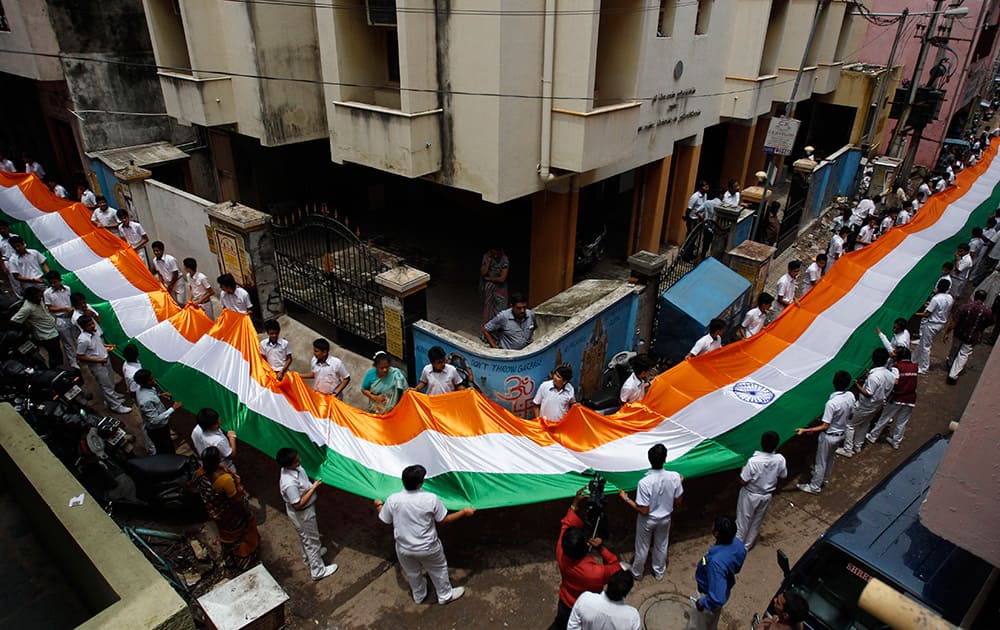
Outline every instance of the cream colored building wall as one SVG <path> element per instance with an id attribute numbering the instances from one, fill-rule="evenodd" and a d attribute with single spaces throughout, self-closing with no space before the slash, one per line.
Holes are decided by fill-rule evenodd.
<path id="1" fill-rule="evenodd" d="M 0 31 L 0 48 L 16 51 L 48 53 L 57 54 L 59 49 L 48 15 L 45 0 L 17 0 L 4 4 L 5 13 L 10 27 L 10 31 Z M 50 57 L 40 57 L 27 54 L 0 53 L 0 71 L 29 79 L 41 81 L 63 81 L 62 69 L 58 59 Z"/>
<path id="2" fill-rule="evenodd" d="M 772 0 L 733 0 L 732 14 L 733 36 L 728 38 L 729 47 L 726 69 L 727 76 L 747 78 L 758 77 L 769 20 Z"/>

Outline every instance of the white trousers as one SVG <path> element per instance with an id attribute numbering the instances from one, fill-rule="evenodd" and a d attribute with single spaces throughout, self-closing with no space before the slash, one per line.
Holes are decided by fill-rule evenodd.
<path id="1" fill-rule="evenodd" d="M 951 355 L 953 359 L 948 375 L 949 378 L 956 379 L 960 375 L 967 363 L 974 349 L 974 345 L 965 343 L 960 340 L 956 337 L 953 343 Z M 957 353 L 955 346 L 957 346 Z"/>
<path id="2" fill-rule="evenodd" d="M 702 611 L 698 611 L 694 603 L 692 603 L 686 630 L 717 630 L 719 622 L 721 616 L 722 608 L 714 611 L 706 610 Z M 705 594 L 699 593 L 699 598 Z"/>
<path id="3" fill-rule="evenodd" d="M 744 542 L 744 546 L 748 550 L 752 548 L 759 533 L 762 522 L 772 500 L 772 494 L 760 494 L 754 493 L 743 487 L 740 491 L 738 499 L 736 520 L 737 528 L 737 537 Z"/>
<path id="4" fill-rule="evenodd" d="M 635 545 L 635 555 L 631 570 L 634 576 L 637 578 L 642 577 L 651 542 L 653 546 L 651 565 L 654 576 L 663 575 L 666 569 L 671 519 L 670 517 L 655 519 L 646 515 L 638 514 L 636 520 Z"/>
<path id="5" fill-rule="evenodd" d="M 321 554 L 322 549 L 315 506 L 311 506 L 301 510 L 296 510 L 286 504 L 286 512 L 291 520 L 298 534 L 304 563 L 309 567 L 311 575 L 314 579 L 322 577 L 325 571 L 325 563 Z"/>
<path id="6" fill-rule="evenodd" d="M 825 432 L 819 435 L 813 474 L 810 484 L 811 488 L 817 491 L 821 490 L 824 483 L 828 482 L 831 477 L 835 458 L 834 451 L 844 439 L 844 435 L 832 436 Z"/>
<path id="7" fill-rule="evenodd" d="M 920 337 L 919 344 L 916 355 L 914 359 L 918 366 L 918 371 L 925 374 L 929 369 L 932 347 L 935 338 L 944 327 L 944 323 L 932 323 L 925 319 L 921 322 L 920 329 Z"/>
<path id="8" fill-rule="evenodd" d="M 890 443 L 894 446 L 898 447 L 903 438 L 906 426 L 913 410 L 913 406 L 896 403 L 887 403 L 879 419 L 869 434 L 873 441 L 877 441 L 885 428 L 890 422 L 894 422 L 893 430 L 890 439 Z"/>
<path id="9" fill-rule="evenodd" d="M 68 317 L 55 317 L 56 325 L 61 341 L 67 365 L 72 368 L 79 368 L 79 364 L 76 353 L 77 343 L 77 339 L 79 335 L 79 330 L 71 321 Z"/>
<path id="10" fill-rule="evenodd" d="M 860 452 L 862 448 L 865 437 L 871 422 L 882 409 L 883 403 L 859 402 L 855 407 L 854 411 L 851 417 L 848 421 L 845 433 L 844 448 L 850 451 Z"/>
<path id="11" fill-rule="evenodd" d="M 100 387 L 105 400 L 105 404 L 110 408 L 121 407 L 125 406 L 123 397 L 114 388 L 114 381 L 109 361 L 106 360 L 102 363 L 96 363 L 90 362 L 86 363 L 91 373 Z"/>
<path id="12" fill-rule="evenodd" d="M 436 590 L 439 603 L 444 603 L 450 600 L 452 596 L 452 587 L 448 574 L 447 562 L 440 539 L 432 548 L 424 552 L 412 552 L 403 550 L 397 545 L 397 556 L 403 572 L 410 586 L 413 598 L 416 603 L 421 603 L 427 595 L 427 586 L 426 581 L 421 574 L 422 569 L 426 571 Z"/>

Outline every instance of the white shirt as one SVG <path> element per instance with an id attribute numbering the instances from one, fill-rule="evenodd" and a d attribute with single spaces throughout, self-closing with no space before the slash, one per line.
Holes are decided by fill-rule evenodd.
<path id="1" fill-rule="evenodd" d="M 260 353 L 265 359 L 269 366 L 276 372 L 284 370 L 287 359 L 292 356 L 289 348 L 289 344 L 287 340 L 283 338 L 279 338 L 272 344 L 269 338 L 266 337 L 260 341 Z"/>
<path id="2" fill-rule="evenodd" d="M 981 237 L 973 237 L 969 242 L 970 253 L 969 254 L 972 258 L 973 266 L 979 262 L 986 252 L 985 240 Z"/>
<path id="3" fill-rule="evenodd" d="M 138 391 L 138 385 L 134 379 L 135 375 L 142 367 L 141 363 L 137 362 L 124 362 L 122 367 L 123 377 L 127 390 L 133 394 Z"/>
<path id="4" fill-rule="evenodd" d="M 701 207 L 706 202 L 706 195 L 700 191 L 697 191 L 690 196 L 688 203 L 688 217 L 691 219 L 696 219 L 700 218 Z"/>
<path id="5" fill-rule="evenodd" d="M 610 600 L 604 592 L 598 593 L 584 591 L 577 599 L 572 609 L 566 626 L 567 630 L 640 630 L 642 626 L 639 613 L 636 608 L 621 601 Z"/>
<path id="6" fill-rule="evenodd" d="M 757 334 L 764 326 L 766 322 L 767 316 L 759 307 L 755 307 L 746 313 L 741 325 L 747 338 Z"/>
<path id="7" fill-rule="evenodd" d="M 825 406 L 821 422 L 829 424 L 826 433 L 843 433 L 846 429 L 848 419 L 851 417 L 856 401 L 855 396 L 849 391 L 843 392 L 837 391 L 831 394 Z"/>
<path id="8" fill-rule="evenodd" d="M 82 193 L 81 198 L 81 202 L 89 208 L 95 208 L 97 204 L 96 196 L 94 192 L 88 188 Z"/>
<path id="9" fill-rule="evenodd" d="M 921 205 L 927 201 L 931 194 L 931 190 L 929 185 L 926 182 L 921 184 L 918 188 L 917 192 L 917 196 L 920 204 Z"/>
<path id="10" fill-rule="evenodd" d="M 378 515 L 382 522 L 393 525 L 394 534 L 397 549 L 411 553 L 419 553 L 431 550 L 439 540 L 435 523 L 442 521 L 447 515 L 447 511 L 440 499 L 435 494 L 419 489 L 411 491 L 404 490 L 389 496 L 385 501 Z"/>
<path id="11" fill-rule="evenodd" d="M 879 233 L 884 234 L 888 232 L 895 224 L 894 220 L 890 215 L 886 215 L 881 222 L 879 228 Z"/>
<path id="12" fill-rule="evenodd" d="M 40 163 L 36 161 L 25 163 L 25 172 L 34 174 L 40 179 L 45 179 L 46 172 Z"/>
<path id="13" fill-rule="evenodd" d="M 876 228 L 869 224 L 862 227 L 859 232 L 857 239 L 857 241 L 866 245 L 870 244 L 876 239 Z"/>
<path id="14" fill-rule="evenodd" d="M 643 399 L 646 393 L 646 389 L 645 384 L 637 375 L 633 373 L 628 378 L 622 386 L 620 392 L 620 399 L 623 404 L 635 402 Z"/>
<path id="15" fill-rule="evenodd" d="M 879 338 L 886 350 L 891 353 L 895 352 L 896 347 L 901 347 L 910 348 L 911 343 L 911 339 L 909 331 L 905 329 L 898 333 L 894 333 L 892 340 L 890 341 L 884 333 L 879 332 Z"/>
<path id="16" fill-rule="evenodd" d="M 737 206 L 740 204 L 741 194 L 739 190 L 734 193 L 730 193 L 727 189 L 723 195 L 723 203 L 728 205 Z"/>
<path id="17" fill-rule="evenodd" d="M 64 285 L 62 289 L 57 291 L 51 286 L 45 289 L 43 293 L 43 301 L 48 306 L 53 306 L 57 308 L 71 308 L 70 296 L 72 292 L 69 288 Z M 72 311 L 53 312 L 53 316 L 69 318 Z"/>
<path id="18" fill-rule="evenodd" d="M 952 281 L 956 280 L 963 282 L 968 279 L 970 271 L 973 265 L 973 260 L 971 254 L 965 254 L 958 259 L 951 273 Z"/>
<path id="19" fill-rule="evenodd" d="M 852 210 L 852 214 L 850 224 L 857 226 L 862 225 L 867 218 L 875 209 L 875 203 L 870 199 L 866 198 L 859 201 L 858 205 Z"/>
<path id="20" fill-rule="evenodd" d="M 716 338 L 709 334 L 706 335 L 696 341 L 696 342 L 689 352 L 690 355 L 697 356 L 721 348 L 722 346 L 721 338 Z"/>
<path id="21" fill-rule="evenodd" d="M 864 388 L 870 395 L 861 394 L 861 402 L 876 404 L 880 404 L 885 402 L 892 391 L 898 377 L 898 372 L 891 369 L 884 367 L 875 367 L 870 370 L 864 383 Z"/>
<path id="22" fill-rule="evenodd" d="M 12 245 L 7 241 L 9 240 L 0 236 L 0 256 L 2 256 L 3 260 L 6 261 L 10 260 L 16 253 Z M 14 233 L 10 233 L 10 237 L 16 236 Z"/>
<path id="23" fill-rule="evenodd" d="M 782 307 L 790 305 L 795 300 L 795 293 L 796 279 L 786 272 L 777 282 L 776 291 L 778 300 Z"/>
<path id="24" fill-rule="evenodd" d="M 740 477 L 746 483 L 745 488 L 753 494 L 772 494 L 777 487 L 778 480 L 787 476 L 786 460 L 782 455 L 775 453 L 768 453 L 761 451 L 755 451 L 741 470 Z"/>
<path id="25" fill-rule="evenodd" d="M 683 495 L 682 477 L 676 472 L 662 469 L 649 469 L 640 480 L 637 486 L 635 501 L 637 505 L 649 508 L 648 518 L 656 520 L 666 519 L 670 517 L 674 508 L 674 502 Z"/>
<path id="26" fill-rule="evenodd" d="M 64 199 L 68 199 L 68 194 L 66 189 L 62 185 L 56 184 L 53 188 L 53 193 L 58 197 Z"/>
<path id="27" fill-rule="evenodd" d="M 6 159 L 0 160 L 0 171 L 12 173 L 16 172 L 16 167 L 10 159 Z"/>
<path id="28" fill-rule="evenodd" d="M 340 385 L 345 380 L 350 376 L 346 368 L 341 360 L 335 357 L 328 355 L 327 359 L 321 364 L 315 356 L 311 358 L 311 371 L 314 376 L 314 389 L 325 394 L 332 394 Z"/>
<path id="29" fill-rule="evenodd" d="M 232 449 L 228 437 L 223 433 L 221 429 L 217 429 L 206 432 L 202 429 L 200 425 L 196 424 L 191 435 L 191 439 L 195 449 L 195 453 L 200 456 L 203 451 L 210 446 L 215 446 L 218 450 L 222 459 L 222 463 L 228 467 L 232 468 Z"/>
<path id="30" fill-rule="evenodd" d="M 804 288 L 803 295 L 817 284 L 823 274 L 823 270 L 816 261 L 812 262 L 806 270 L 803 284 Z"/>
<path id="31" fill-rule="evenodd" d="M 573 385 L 567 382 L 561 390 L 555 387 L 554 382 L 550 379 L 542 383 L 539 387 L 533 400 L 533 404 L 540 406 L 539 413 L 541 417 L 553 422 L 559 422 L 575 401 L 575 395 Z"/>
<path id="32" fill-rule="evenodd" d="M 838 234 L 832 237 L 828 250 L 827 255 L 830 262 L 837 260 L 844 252 L 844 239 Z"/>
<path id="33" fill-rule="evenodd" d="M 282 467 L 279 480 L 279 487 L 281 495 L 286 504 L 288 510 L 294 510 L 292 506 L 300 501 L 302 496 L 308 491 L 312 484 L 301 465 L 293 469 Z M 307 504 L 303 507 L 307 508 L 312 506 L 318 497 L 314 493 Z"/>
<path id="34" fill-rule="evenodd" d="M 178 282 L 180 281 L 180 272 L 175 257 L 169 254 L 163 254 L 162 258 L 154 258 L 154 265 L 157 272 L 160 277 L 162 283 L 166 286 L 170 286 L 170 281 L 174 278 L 174 274 L 176 274 Z M 171 292 L 176 290 L 177 286 L 175 283 Z"/>
<path id="35" fill-rule="evenodd" d="M 425 393 L 431 395 L 447 393 L 456 391 L 457 387 L 462 384 L 463 379 L 454 366 L 446 363 L 441 372 L 435 372 L 430 364 L 424 366 L 419 379 L 419 383 L 426 383 Z"/>
<path id="36" fill-rule="evenodd" d="M 14 254 L 8 262 L 9 269 L 12 273 L 16 273 L 25 278 L 32 278 L 36 279 L 40 282 L 44 273 L 42 267 L 46 262 L 44 255 L 33 249 L 26 249 L 25 254 L 21 255 Z"/>
<path id="37" fill-rule="evenodd" d="M 193 276 L 190 274 L 185 274 L 185 280 L 188 288 L 189 296 L 191 301 L 197 302 L 211 290 L 211 285 L 206 275 L 201 272 L 196 272 Z"/>
<path id="38" fill-rule="evenodd" d="M 935 192 L 940 192 L 944 191 L 947 185 L 953 183 L 954 179 L 954 175 L 950 175 L 947 182 L 942 178 L 938 179 L 934 187 Z"/>
<path id="39" fill-rule="evenodd" d="M 88 315 L 94 319 L 97 326 L 97 332 L 103 335 L 102 329 L 97 321 L 99 316 L 93 308 L 88 305 L 84 305 L 84 310 L 75 309 L 71 315 L 71 322 L 75 325 L 79 327 L 78 319 L 84 315 Z"/>
<path id="40" fill-rule="evenodd" d="M 130 219 L 128 224 L 121 223 L 118 228 L 121 236 L 130 246 L 134 248 L 139 245 L 147 235 L 146 232 L 139 222 Z"/>
<path id="41" fill-rule="evenodd" d="M 98 331 L 93 333 L 86 331 L 82 331 L 78 337 L 76 351 L 78 355 L 82 355 L 91 359 L 97 359 L 101 361 L 106 361 L 108 357 L 108 353 L 102 336 Z"/>
<path id="42" fill-rule="evenodd" d="M 241 287 L 237 286 L 234 292 L 230 293 L 223 290 L 221 293 L 220 300 L 224 309 L 232 310 L 239 313 L 246 314 L 252 310 L 253 304 L 247 291 Z"/>
<path id="43" fill-rule="evenodd" d="M 929 302 L 926 311 L 928 314 L 927 319 L 929 324 L 945 324 L 948 320 L 952 306 L 954 302 L 954 297 L 949 293 L 936 293 Z"/>
<path id="44" fill-rule="evenodd" d="M 895 224 L 899 226 L 907 224 L 911 219 L 911 214 L 903 208 L 900 211 L 897 216 Z"/>
<path id="45" fill-rule="evenodd" d="M 115 227 L 119 222 L 117 218 L 117 209 L 108 206 L 104 211 L 99 207 L 95 208 L 92 213 L 91 220 L 98 223 L 104 227 Z"/>

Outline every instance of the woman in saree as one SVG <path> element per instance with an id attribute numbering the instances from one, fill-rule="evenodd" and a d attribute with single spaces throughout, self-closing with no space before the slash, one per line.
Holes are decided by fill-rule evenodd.
<path id="1" fill-rule="evenodd" d="M 408 388 L 407 380 L 404 372 L 398 368 L 391 366 L 390 357 L 385 351 L 378 351 L 373 358 L 373 367 L 368 370 L 363 378 L 361 390 L 362 394 L 369 399 L 368 412 L 382 414 L 389 412 L 398 402 L 403 394 Z"/>
<path id="2" fill-rule="evenodd" d="M 483 301 L 482 324 L 484 325 L 492 319 L 498 313 L 508 307 L 509 298 L 507 280 L 509 265 L 508 258 L 501 248 L 494 247 L 483 255 L 480 272 L 480 296 Z"/>
<path id="3" fill-rule="evenodd" d="M 221 454 L 216 447 L 211 446 L 204 449 L 201 454 L 202 467 L 196 474 L 195 482 L 200 496 L 209 515 L 217 525 L 224 559 L 227 566 L 242 573 L 259 563 L 258 550 L 260 540 L 255 518 L 248 504 L 248 496 L 241 484 L 237 474 L 221 464 Z"/>

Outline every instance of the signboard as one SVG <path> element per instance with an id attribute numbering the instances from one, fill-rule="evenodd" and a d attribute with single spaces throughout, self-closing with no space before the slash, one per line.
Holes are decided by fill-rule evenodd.
<path id="1" fill-rule="evenodd" d="M 764 149 L 765 153 L 784 156 L 791 155 L 794 144 L 800 124 L 800 120 L 784 117 L 771 118 L 764 143 Z"/>
<path id="2" fill-rule="evenodd" d="M 231 273 L 238 285 L 248 288 L 254 286 L 255 281 L 242 236 L 216 227 L 215 234 L 217 241 L 217 251 L 221 252 L 220 261 L 220 268 L 222 273 Z"/>
<path id="3" fill-rule="evenodd" d="M 403 308 L 402 303 L 399 299 L 388 296 L 382 296 L 382 303 L 385 327 L 386 345 L 386 349 L 389 354 L 398 358 L 404 358 Z"/>

